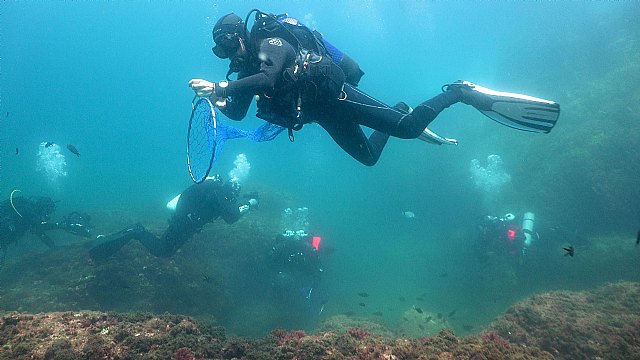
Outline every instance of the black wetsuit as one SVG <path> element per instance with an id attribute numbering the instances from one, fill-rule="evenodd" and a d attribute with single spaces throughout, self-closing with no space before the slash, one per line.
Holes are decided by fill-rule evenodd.
<path id="1" fill-rule="evenodd" d="M 131 240 L 137 239 L 154 255 L 160 257 L 170 257 L 196 233 L 200 231 L 204 225 L 220 217 L 230 224 L 235 222 L 241 217 L 241 213 L 236 203 L 235 194 L 231 183 L 206 179 L 204 183 L 192 185 L 182 193 L 177 204 L 176 211 L 169 221 L 169 226 L 160 238 L 148 231 L 139 223 L 117 233 L 107 236 L 98 238 L 98 244 L 90 250 L 90 256 L 97 261 L 106 259 Z"/>
<path id="2" fill-rule="evenodd" d="M 445 108 L 459 101 L 457 93 L 448 91 L 422 103 L 410 114 L 377 100 L 358 89 L 355 84 L 345 83 L 342 94 L 337 97 L 328 97 L 317 88 L 311 89 L 303 89 L 301 110 L 303 115 L 298 117 L 297 104 L 298 94 L 286 75 L 292 72 L 299 52 L 297 44 L 291 44 L 296 41 L 287 31 L 273 31 L 266 33 L 253 26 L 248 47 L 250 57 L 241 64 L 237 80 L 231 81 L 225 89 L 216 85 L 216 96 L 226 96 L 229 100 L 226 107 L 221 108 L 222 112 L 231 119 L 240 120 L 245 117 L 254 95 L 259 95 L 257 116 L 269 122 L 291 128 L 291 123 L 302 124 L 315 122 L 323 127 L 340 147 L 364 165 L 371 166 L 377 162 L 390 135 L 396 137 L 408 139 L 417 138 L 432 120 Z M 361 124 L 375 130 L 368 139 L 362 130 Z M 303 39 L 307 44 L 301 44 L 302 48 L 312 49 L 314 45 L 310 39 Z"/>
<path id="3" fill-rule="evenodd" d="M 28 198 L 17 196 L 12 200 L 6 200 L 0 203 L 0 267 L 3 263 L 7 248 L 12 243 L 19 239 L 28 231 L 38 236 L 39 239 L 51 249 L 55 246 L 53 240 L 44 232 L 50 230 L 62 229 L 75 235 L 88 236 L 89 232 L 86 224 L 83 224 L 83 220 L 88 221 L 88 215 L 74 212 L 69 215 L 59 222 L 50 222 L 49 217 L 55 210 L 55 203 L 50 197 Z"/>
<path id="4" fill-rule="evenodd" d="M 3 201 L 0 205 L 0 249 L 4 252 L 9 244 L 15 242 L 20 238 L 29 230 L 40 238 L 48 247 L 53 247 L 53 241 L 43 232 L 55 226 L 47 222 L 50 214 L 54 211 L 55 207 L 52 200 L 48 198 L 43 198 L 34 200 L 22 197 L 14 197 L 12 206 L 10 199 Z"/>
<path id="5" fill-rule="evenodd" d="M 312 246 L 311 237 L 307 236 L 301 237 L 286 237 L 280 234 L 276 239 L 276 243 L 272 248 L 270 254 L 271 263 L 276 277 L 274 280 L 274 287 L 287 291 L 297 290 L 301 288 L 315 288 L 318 284 L 323 271 L 320 260 L 319 252 Z"/>

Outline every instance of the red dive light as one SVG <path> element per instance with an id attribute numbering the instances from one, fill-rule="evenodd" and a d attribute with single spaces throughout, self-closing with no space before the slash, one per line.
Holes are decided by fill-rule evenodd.
<path id="1" fill-rule="evenodd" d="M 507 232 L 507 236 L 509 240 L 509 242 L 513 242 L 516 236 L 516 231 L 513 229 L 508 229 Z"/>
<path id="2" fill-rule="evenodd" d="M 321 241 L 321 237 L 319 236 L 313 236 L 312 239 L 312 245 L 316 250 L 317 252 L 319 249 L 319 245 Z"/>

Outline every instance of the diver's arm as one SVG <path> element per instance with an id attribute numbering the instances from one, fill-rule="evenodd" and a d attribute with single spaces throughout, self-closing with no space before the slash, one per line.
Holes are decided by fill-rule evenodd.
<path id="1" fill-rule="evenodd" d="M 238 206 L 236 202 L 231 202 L 223 200 L 223 204 L 224 203 L 221 216 L 227 223 L 231 224 L 239 220 L 239 218 L 246 213 L 253 207 L 258 203 L 256 199 L 249 199 L 247 202 L 239 206 Z"/>
<path id="2" fill-rule="evenodd" d="M 54 248 L 55 246 L 53 241 L 44 231 L 51 230 L 59 228 L 57 223 L 42 222 L 32 228 L 31 231 L 33 234 L 37 235 L 40 240 L 46 245 L 50 248 Z"/>
<path id="3" fill-rule="evenodd" d="M 259 72 L 249 76 L 241 77 L 237 80 L 229 82 L 225 88 L 216 83 L 214 87 L 215 96 L 220 98 L 231 97 L 243 94 L 261 94 L 268 91 L 274 90 L 277 82 L 281 77 L 284 69 L 288 66 L 292 66 L 295 60 L 295 50 L 289 43 L 280 38 L 270 38 L 262 41 L 259 51 L 259 57 L 261 62 Z"/>
<path id="4" fill-rule="evenodd" d="M 246 94 L 231 96 L 227 97 L 226 105 L 219 108 L 222 113 L 230 119 L 233 120 L 239 121 L 246 117 L 249 108 L 253 99 L 253 94 L 248 93 Z"/>

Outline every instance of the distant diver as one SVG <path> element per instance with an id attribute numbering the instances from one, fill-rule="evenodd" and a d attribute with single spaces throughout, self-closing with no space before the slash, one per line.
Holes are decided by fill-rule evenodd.
<path id="1" fill-rule="evenodd" d="M 565 254 L 563 255 L 573 257 L 575 253 L 575 248 L 571 245 L 567 247 L 563 247 L 563 249 L 565 252 Z"/>
<path id="2" fill-rule="evenodd" d="M 199 184 L 193 184 L 166 205 L 175 212 L 169 221 L 169 225 L 160 238 L 144 228 L 141 224 L 135 224 L 116 233 L 105 236 L 101 235 L 96 238 L 96 244 L 89 252 L 91 259 L 95 261 L 105 261 L 133 239 L 139 240 L 146 249 L 153 255 L 159 257 L 170 257 L 196 233 L 202 230 L 203 226 L 220 217 L 230 224 L 234 223 L 252 207 L 257 204 L 257 200 L 252 198 L 244 204 L 238 206 L 236 201 L 240 188 L 236 181 L 223 181 L 216 177 L 212 177 Z"/>
<path id="3" fill-rule="evenodd" d="M 223 16 L 214 25 L 212 33 L 215 46 L 211 49 L 216 57 L 230 60 L 226 80 L 212 82 L 202 79 L 191 79 L 188 84 L 197 96 L 210 98 L 226 116 L 234 120 L 245 118 L 255 95 L 257 99 L 257 117 L 288 129 L 289 139 L 294 140 L 294 132 L 311 123 L 318 123 L 345 152 L 367 167 L 376 164 L 390 136 L 406 139 L 418 139 L 437 145 L 446 144 L 455 145 L 458 141 L 440 136 L 427 128 L 441 111 L 459 102 L 472 106 L 490 118 L 508 127 L 530 132 L 549 133 L 556 124 L 560 113 L 560 106 L 555 102 L 525 95 L 495 91 L 466 81 L 456 81 L 442 86 L 442 93 L 417 105 L 414 109 L 402 102 L 392 107 L 372 97 L 357 87 L 364 73 L 357 62 L 332 45 L 318 31 L 313 31 L 293 17 L 266 13 L 254 9 L 246 16 L 247 22 L 233 12 Z M 363 130 L 363 126 L 375 130 L 368 138 Z M 252 28 L 247 28 L 248 19 L 255 12 Z M 229 78 L 234 73 L 238 74 L 234 81 Z M 389 89 L 393 87 L 380 84 Z M 388 90 L 389 95 L 396 96 Z"/>
<path id="4" fill-rule="evenodd" d="M 640 243 L 640 228 L 637 233 L 636 244 L 637 247 Z"/>
<path id="5" fill-rule="evenodd" d="M 89 228 L 89 223 L 90 219 L 88 215 L 78 212 L 73 212 L 64 217 L 60 222 L 50 222 L 50 216 L 55 210 L 55 203 L 50 197 L 42 197 L 30 198 L 19 196 L 13 196 L 21 190 L 13 190 L 8 199 L 0 203 L 0 267 L 4 264 L 7 249 L 10 244 L 15 242 L 23 236 L 27 230 L 36 235 L 48 248 L 53 248 L 55 245 L 53 241 L 46 233 L 46 231 L 60 229 L 79 236 L 88 237 L 90 233 Z"/>
<path id="6" fill-rule="evenodd" d="M 79 152 L 75 146 L 71 144 L 67 144 L 67 149 L 72 153 L 80 157 L 80 153 Z"/>

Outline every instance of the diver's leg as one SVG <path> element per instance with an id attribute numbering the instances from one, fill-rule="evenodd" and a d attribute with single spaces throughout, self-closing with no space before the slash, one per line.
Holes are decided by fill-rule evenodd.
<path id="1" fill-rule="evenodd" d="M 143 226 L 139 224 L 136 224 L 111 235 L 105 236 L 98 236 L 96 239 L 97 244 L 89 250 L 90 257 L 95 261 L 104 261 L 115 253 L 139 234 L 146 231 Z"/>
<path id="2" fill-rule="evenodd" d="M 420 104 L 413 111 L 408 112 L 403 109 L 390 106 L 345 83 L 344 89 L 345 95 L 343 100 L 338 101 L 337 107 L 351 119 L 362 125 L 381 131 L 395 137 L 408 139 L 417 138 L 435 117 L 443 110 L 460 100 L 459 91 L 446 91 Z"/>
<path id="3" fill-rule="evenodd" d="M 164 238 L 164 236 L 160 238 L 147 231 L 144 233 L 139 235 L 137 238 L 146 249 L 153 255 L 159 257 L 168 257 L 172 255 Z"/>
<path id="4" fill-rule="evenodd" d="M 376 164 L 388 140 L 389 135 L 383 132 L 377 130 L 372 133 L 368 139 L 359 125 L 349 120 L 340 118 L 336 116 L 330 121 L 324 121 L 319 123 L 342 149 L 358 161 L 367 166 L 372 166 Z"/>
<path id="5" fill-rule="evenodd" d="M 151 254 L 158 257 L 170 257 L 197 231 L 190 219 L 184 216 L 175 215 L 171 220 L 169 226 L 160 238 L 148 232 L 138 238 Z"/>

